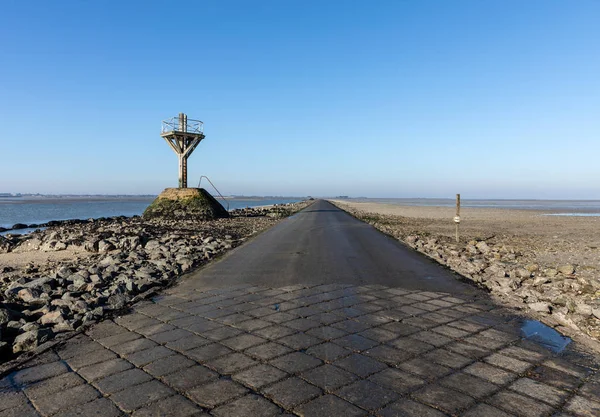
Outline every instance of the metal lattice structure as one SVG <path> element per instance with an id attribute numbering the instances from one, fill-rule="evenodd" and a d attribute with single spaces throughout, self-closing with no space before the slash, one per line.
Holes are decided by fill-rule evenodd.
<path id="1" fill-rule="evenodd" d="M 198 145 L 205 137 L 203 130 L 203 122 L 198 120 L 188 119 L 186 114 L 180 112 L 179 116 L 162 121 L 161 131 L 161 135 L 178 156 L 179 160 L 179 188 L 187 188 L 187 159 Z"/>

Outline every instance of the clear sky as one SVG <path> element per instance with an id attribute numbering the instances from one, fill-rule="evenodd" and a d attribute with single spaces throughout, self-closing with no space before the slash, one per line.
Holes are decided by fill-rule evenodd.
<path id="1" fill-rule="evenodd" d="M 568 198 L 600 199 L 600 0 L 516 0 L 310 1 L 306 0 L 250 1 L 37 1 L 3 0 L 0 21 L 0 192 L 81 193 L 157 193 L 167 186 L 177 186 L 177 158 L 160 135 L 160 121 L 182 112 L 204 121 L 206 137 L 189 160 L 189 184 L 195 186 L 200 175 L 208 175 L 225 194 L 268 195 L 340 195 L 382 197 L 451 197 L 459 191 L 465 198 Z"/>

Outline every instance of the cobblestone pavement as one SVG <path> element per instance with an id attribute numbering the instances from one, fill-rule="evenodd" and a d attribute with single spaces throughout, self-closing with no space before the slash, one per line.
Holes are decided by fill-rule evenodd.
<path id="1" fill-rule="evenodd" d="M 249 286 L 201 291 L 193 289 L 193 280 L 149 301 L 136 305 L 131 314 L 97 324 L 86 332 L 26 363 L 23 367 L 0 380 L 0 416 L 194 416 L 266 416 L 286 414 L 304 416 L 416 416 L 429 417 L 451 415 L 498 417 L 507 416 L 600 416 L 600 376 L 594 357 L 571 350 L 559 356 L 519 337 L 519 319 L 484 298 L 469 299 L 436 292 L 412 291 L 375 285 L 358 286 L 336 285 L 305 286 L 299 285 L 277 288 Z"/>

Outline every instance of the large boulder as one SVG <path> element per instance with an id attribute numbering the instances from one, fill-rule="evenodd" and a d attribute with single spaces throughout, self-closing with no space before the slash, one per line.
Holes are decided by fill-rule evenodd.
<path id="1" fill-rule="evenodd" d="M 200 188 L 166 188 L 145 211 L 143 215 L 143 219 L 152 219 L 157 218 L 162 219 L 185 220 L 210 220 L 218 218 L 229 217 L 229 213 L 225 209 L 213 196 L 204 189 Z"/>

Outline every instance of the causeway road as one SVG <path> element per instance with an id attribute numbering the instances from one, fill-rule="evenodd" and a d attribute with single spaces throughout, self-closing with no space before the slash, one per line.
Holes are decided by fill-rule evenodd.
<path id="1" fill-rule="evenodd" d="M 311 283 L 324 284 L 342 283 L 354 285 L 377 284 L 393 287 L 400 287 L 412 290 L 439 291 L 474 295 L 481 292 L 470 285 L 460 281 L 457 275 L 392 238 L 383 234 L 370 225 L 358 220 L 325 200 L 317 200 L 310 206 L 276 225 L 235 250 L 228 253 L 225 257 L 190 276 L 196 286 L 201 285 L 210 288 L 246 284 L 272 286 L 280 286 Z"/>
<path id="2" fill-rule="evenodd" d="M 254 417 L 258 416 L 341 417 L 499 417 L 600 416 L 600 361 L 597 355 L 582 354 L 572 343 L 559 355 L 523 337 L 520 330 L 523 320 L 485 296 L 483 292 L 458 280 L 453 274 L 324 201 L 318 202 L 249 241 L 210 266 L 189 275 L 161 294 L 133 305 L 129 314 L 108 318 L 30 360 L 0 379 L 0 417 L 127 417 Z"/>

